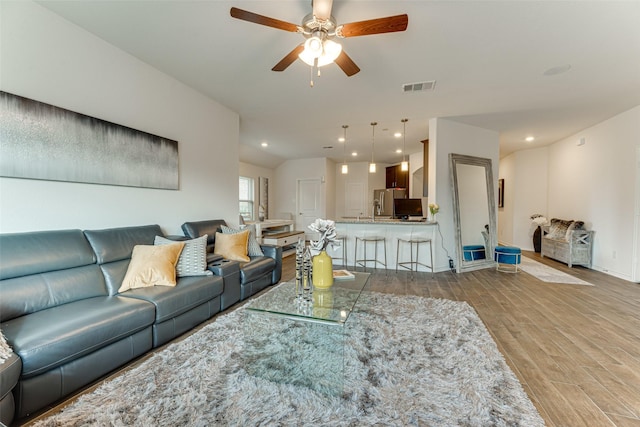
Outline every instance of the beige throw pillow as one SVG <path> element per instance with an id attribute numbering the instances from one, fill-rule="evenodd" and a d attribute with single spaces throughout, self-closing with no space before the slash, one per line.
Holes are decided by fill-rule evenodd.
<path id="1" fill-rule="evenodd" d="M 122 284 L 118 291 L 120 293 L 132 289 L 159 285 L 164 286 L 176 286 L 176 266 L 181 252 L 185 244 L 182 242 L 177 242 L 172 244 L 156 246 L 152 245 L 136 245 L 133 250 L 130 262 Z"/>
<path id="2" fill-rule="evenodd" d="M 248 246 L 249 230 L 248 230 L 235 234 L 225 234 L 216 232 L 214 253 L 221 255 L 226 259 L 249 263 L 250 259 L 247 255 L 248 251 Z"/>

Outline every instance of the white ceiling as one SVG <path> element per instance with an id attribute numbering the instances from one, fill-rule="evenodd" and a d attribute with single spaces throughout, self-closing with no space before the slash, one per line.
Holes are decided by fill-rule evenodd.
<path id="1" fill-rule="evenodd" d="M 310 68 L 299 60 L 279 74 L 270 69 L 304 39 L 301 35 L 233 19 L 228 13 L 232 6 L 297 24 L 312 10 L 310 0 L 270 1 L 147 1 L 44 1 L 40 4 L 240 114 L 241 160 L 272 168 L 287 158 L 329 157 L 341 163 L 344 147 L 336 139 L 343 134 L 341 125 L 348 124 L 347 149 L 359 152 L 358 161 L 371 159 L 371 122 L 376 120 L 375 160 L 394 164 L 402 159 L 394 150 L 402 147 L 402 139 L 393 138 L 393 133 L 402 130 L 401 118 L 407 118 L 407 153 L 420 151 L 420 140 L 427 139 L 429 118 L 444 117 L 500 132 L 501 157 L 513 151 L 553 143 L 640 104 L 640 1 L 388 1 L 334 0 L 333 14 L 339 24 L 406 13 L 410 21 L 405 32 L 342 39 L 343 48 L 363 71 L 349 78 L 334 64 L 324 67 L 313 88 L 309 86 Z M 436 79 L 435 91 L 403 93 L 402 84 Z M 571 69 L 564 73 L 546 77 L 545 70 L 570 64 Z M 528 134 L 537 138 L 532 144 L 523 141 Z M 260 145 L 264 140 L 270 145 L 265 150 Z"/>

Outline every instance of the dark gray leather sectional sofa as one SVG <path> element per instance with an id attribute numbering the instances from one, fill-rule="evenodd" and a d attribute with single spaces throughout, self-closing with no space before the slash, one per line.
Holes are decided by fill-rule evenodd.
<path id="1" fill-rule="evenodd" d="M 269 245 L 260 245 L 265 257 L 250 257 L 250 262 L 246 263 L 240 263 L 233 261 L 226 265 L 219 267 L 228 269 L 228 275 L 234 269 L 238 268 L 240 283 L 240 299 L 245 299 L 272 284 L 278 283 L 281 279 L 282 265 L 282 248 L 277 246 Z M 224 220 L 219 219 L 217 220 L 211 220 L 191 222 L 187 222 L 182 225 L 182 229 L 185 235 L 191 239 L 207 235 L 208 250 L 212 253 L 215 245 L 215 238 L 216 232 L 221 232 L 221 226 L 226 224 Z"/>
<path id="2" fill-rule="evenodd" d="M 165 343 L 251 294 L 240 291 L 241 266 L 234 261 L 214 260 L 209 268 L 215 274 L 208 276 L 180 277 L 175 287 L 157 286 L 117 293 L 126 272 L 134 245 L 153 245 L 155 236 L 163 234 L 158 225 L 84 231 L 78 230 L 43 231 L 0 235 L 0 313 L 1 329 L 22 364 L 19 380 L 13 391 L 16 417 L 27 416 L 66 396 L 152 349 Z M 281 273 L 281 248 L 274 248 L 273 254 L 280 259 L 272 259 L 268 284 L 278 283 Z"/>

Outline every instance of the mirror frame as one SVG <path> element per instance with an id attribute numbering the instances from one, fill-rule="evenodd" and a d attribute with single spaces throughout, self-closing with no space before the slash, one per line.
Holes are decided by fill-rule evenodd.
<path id="1" fill-rule="evenodd" d="M 456 272 L 471 271 L 495 266 L 494 255 L 494 249 L 497 245 L 496 228 L 496 206 L 494 186 L 492 166 L 492 160 L 487 158 L 483 158 L 459 154 L 449 153 L 450 167 L 450 172 L 454 213 L 454 223 L 456 235 L 456 241 L 457 259 Z M 461 225 L 457 170 L 457 165 L 473 165 L 483 167 L 485 171 L 489 216 L 489 239 L 488 243 L 489 247 L 484 260 L 470 261 L 464 261 L 463 248 L 460 224 Z"/>

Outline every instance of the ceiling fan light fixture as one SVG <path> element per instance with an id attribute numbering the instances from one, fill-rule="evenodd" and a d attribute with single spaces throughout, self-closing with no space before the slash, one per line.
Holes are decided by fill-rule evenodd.
<path id="1" fill-rule="evenodd" d="M 317 58 L 317 67 L 321 67 L 333 63 L 342 51 L 342 45 L 331 40 L 326 40 L 322 43 L 320 53 L 312 49 L 307 49 L 307 43 L 315 37 L 312 37 L 305 42 L 305 49 L 297 56 L 309 66 L 314 66 L 314 63 Z"/>
<path id="2" fill-rule="evenodd" d="M 306 40 L 304 44 L 305 51 L 307 55 L 314 58 L 318 58 L 322 55 L 323 51 L 323 43 L 321 37 L 316 35 L 313 35 Z"/>

